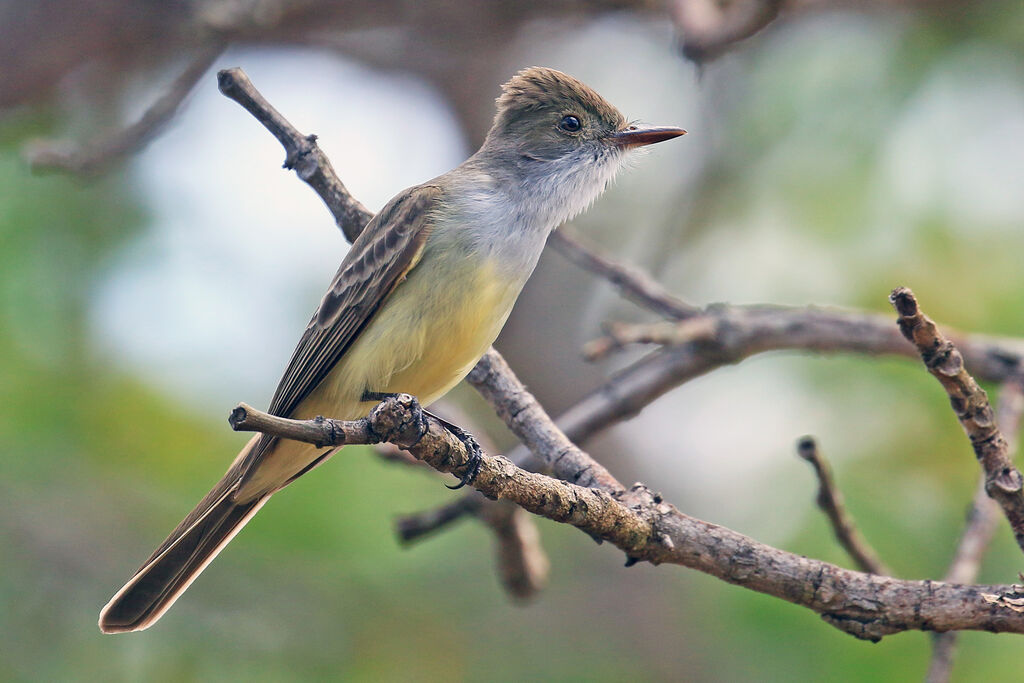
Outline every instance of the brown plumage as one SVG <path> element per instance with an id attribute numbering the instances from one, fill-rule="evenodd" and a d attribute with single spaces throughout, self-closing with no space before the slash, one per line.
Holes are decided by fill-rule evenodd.
<path id="1" fill-rule="evenodd" d="M 320 463 L 334 451 L 305 449 L 303 458 L 276 456 L 278 439 L 258 434 L 241 451 L 224 476 L 174 530 L 101 612 L 99 626 L 107 634 L 145 629 L 157 620 L 275 492 Z M 417 262 L 429 233 L 427 213 L 438 196 L 438 188 L 426 184 L 399 194 L 371 221 L 353 244 L 295 350 L 272 401 L 270 413 L 281 416 L 294 416 L 301 403 L 324 379 L 411 267 Z"/>

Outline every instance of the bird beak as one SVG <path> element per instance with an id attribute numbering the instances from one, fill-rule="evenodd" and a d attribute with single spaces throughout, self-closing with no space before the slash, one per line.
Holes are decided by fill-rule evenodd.
<path id="1" fill-rule="evenodd" d="M 652 127 L 642 128 L 635 126 L 630 126 L 608 136 L 607 140 L 612 145 L 625 148 L 631 148 L 653 144 L 678 137 L 687 134 L 685 130 L 673 127 Z"/>

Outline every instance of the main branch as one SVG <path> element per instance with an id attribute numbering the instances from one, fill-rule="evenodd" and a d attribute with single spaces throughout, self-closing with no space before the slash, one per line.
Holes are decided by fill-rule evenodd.
<path id="1" fill-rule="evenodd" d="M 506 458 L 484 454 L 480 472 L 471 485 L 490 498 L 508 500 L 548 519 L 574 526 L 623 550 L 631 560 L 675 564 L 693 568 L 732 583 L 801 605 L 819 613 L 826 622 L 861 639 L 875 640 L 905 630 L 977 630 L 1024 633 L 1024 616 L 1014 608 L 1024 597 L 1024 588 L 1017 586 L 973 586 L 931 581 L 908 581 L 856 572 L 767 546 L 729 529 L 690 517 L 639 484 L 615 496 L 601 490 L 577 485 L 521 469 Z M 382 401 L 362 420 L 342 421 L 320 418 L 304 422 L 271 416 L 241 404 L 232 412 L 231 423 L 236 430 L 253 430 L 322 445 L 348 445 L 389 441 L 438 470 L 448 472 L 463 469 L 470 458 L 463 443 L 438 420 L 418 410 L 412 397 L 404 395 Z"/>

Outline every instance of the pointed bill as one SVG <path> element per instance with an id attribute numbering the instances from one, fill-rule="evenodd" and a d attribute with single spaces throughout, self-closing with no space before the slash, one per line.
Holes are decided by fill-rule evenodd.
<path id="1" fill-rule="evenodd" d="M 629 126 L 628 128 L 615 132 L 607 138 L 608 142 L 615 146 L 630 148 L 648 145 L 672 139 L 687 134 L 684 129 L 673 127 L 645 127 Z"/>

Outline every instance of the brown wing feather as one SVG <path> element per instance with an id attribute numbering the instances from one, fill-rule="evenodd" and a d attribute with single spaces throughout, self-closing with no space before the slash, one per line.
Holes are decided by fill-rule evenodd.
<path id="1" fill-rule="evenodd" d="M 442 192 L 438 186 L 424 185 L 411 188 L 394 197 L 370 222 L 353 244 L 298 344 L 272 399 L 269 413 L 288 417 L 327 375 L 401 280 L 418 261 L 429 232 L 428 213 Z M 243 473 L 251 467 L 274 440 L 265 436 L 250 453 L 242 467 Z"/>
<path id="2" fill-rule="evenodd" d="M 427 185 L 411 188 L 397 195 L 366 226 L 346 256 L 296 348 L 274 395 L 269 413 L 287 417 L 327 374 L 369 321 L 399 281 L 417 262 L 429 232 L 426 216 L 440 193 L 439 187 Z M 168 548 L 227 492 L 236 489 L 274 441 L 274 437 L 260 436 L 250 442 L 217 485 L 178 526 L 148 559 L 146 565 Z"/>

